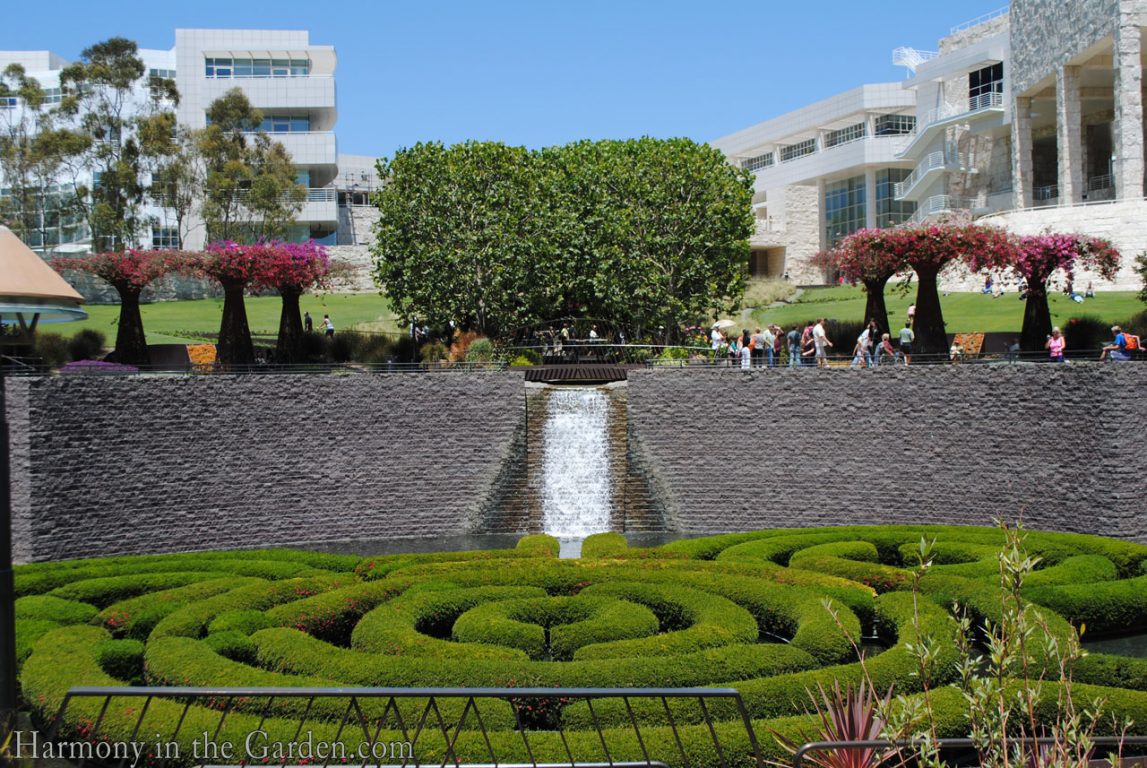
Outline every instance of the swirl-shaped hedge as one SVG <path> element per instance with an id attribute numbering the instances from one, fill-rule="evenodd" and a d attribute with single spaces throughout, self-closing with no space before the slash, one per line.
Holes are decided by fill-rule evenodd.
<path id="1" fill-rule="evenodd" d="M 921 684 L 909 645 L 928 635 L 939 650 L 934 683 L 941 686 L 954 680 L 957 629 L 950 606 L 959 602 L 978 621 L 997 617 L 1000 530 L 961 527 L 888 526 L 763 531 L 680 541 L 657 549 L 630 550 L 615 533 L 589 539 L 580 560 L 559 560 L 554 539 L 525 536 L 514 550 L 363 558 L 279 550 L 126 557 L 22 566 L 16 571 L 18 650 L 23 698 L 41 721 L 54 716 L 67 689 L 79 685 L 490 687 L 645 687 L 732 686 L 741 691 L 758 733 L 807 730 L 808 691 L 833 680 L 859 681 L 863 674 L 854 643 L 865 637 L 880 641 L 864 661 L 874 685 L 911 695 Z M 1092 633 L 1147 628 L 1147 546 L 1083 535 L 1028 533 L 1025 546 L 1041 563 L 1027 580 L 1023 597 L 1038 606 L 1050 632 L 1066 635 L 1085 622 Z M 572 702 L 531 723 L 533 756 L 541 762 L 562 761 L 566 749 L 552 728 L 558 723 L 580 759 L 606 760 L 592 722 L 604 724 L 612 760 L 641 758 L 624 704 L 605 701 L 590 711 L 584 702 Z M 1111 709 L 1147 725 L 1147 662 L 1093 654 L 1075 669 L 1080 691 L 1103 692 Z M 669 717 L 681 728 L 692 760 L 703 766 L 717 761 L 697 705 L 645 706 L 633 704 L 647 748 L 670 745 Z M 298 725 L 300 701 L 238 702 L 218 738 L 238 741 L 258 724 L 286 740 Z M 525 760 L 510 705 L 481 710 L 500 758 Z M 709 709 L 733 754 L 749 754 L 744 730 L 731 708 L 718 702 Z M 334 738 L 345 704 L 323 699 L 307 713 L 316 738 Z M 932 699 L 948 735 L 964 735 L 960 695 L 943 689 Z M 113 707 L 102 719 L 101 737 L 127 739 L 136 723 L 132 711 Z M 473 718 L 462 727 L 455 750 L 482 763 L 487 750 Z M 154 702 L 142 728 L 167 731 L 183 709 L 175 702 Z M 913 598 L 913 562 L 922 538 L 936 539 L 932 565 Z M 184 731 L 192 735 L 218 723 L 218 712 L 191 706 Z M 64 732 L 81 733 L 95 711 L 84 704 L 70 710 Z M 365 713 L 381 719 L 384 739 L 399 739 L 396 718 L 378 703 Z M 446 745 L 423 738 L 418 757 L 436 760 Z M 398 713 L 415 720 L 423 702 L 408 700 Z M 443 714 L 457 718 L 463 703 L 447 702 Z M 1092 690 L 1087 684 L 1124 686 Z"/>

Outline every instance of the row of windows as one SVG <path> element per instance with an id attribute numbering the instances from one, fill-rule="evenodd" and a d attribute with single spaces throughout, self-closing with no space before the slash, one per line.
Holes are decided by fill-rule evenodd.
<path id="1" fill-rule="evenodd" d="M 764 154 L 741 160 L 741 168 L 751 171 L 755 171 L 764 168 L 773 167 L 775 160 L 775 156 L 773 152 L 769 152 Z"/>
<path id="2" fill-rule="evenodd" d="M 914 202 L 906 201 L 899 201 L 895 200 L 894 185 L 899 182 L 904 181 L 912 172 L 911 170 L 890 168 L 877 171 L 876 176 L 876 227 L 885 228 L 897 225 L 908 221 L 915 212 L 916 206 Z"/>
<path id="3" fill-rule="evenodd" d="M 13 109 L 19 105 L 19 98 L 15 96 L 0 96 L 0 109 Z"/>
<path id="4" fill-rule="evenodd" d="M 825 240 L 830 248 L 835 247 L 842 238 L 866 225 L 866 200 L 865 177 L 862 175 L 827 184 L 825 188 L 824 208 L 825 212 Z"/>
<path id="5" fill-rule="evenodd" d="M 812 154 L 816 151 L 816 139 L 812 138 L 801 142 L 781 148 L 781 161 L 785 162 Z"/>
<path id="6" fill-rule="evenodd" d="M 978 96 L 991 93 L 1003 93 L 1003 63 L 999 63 L 969 73 L 969 97 L 972 101 Z"/>
<path id="7" fill-rule="evenodd" d="M 151 238 L 152 248 L 157 249 L 176 249 L 180 247 L 180 239 L 178 230 L 176 227 L 152 225 L 151 230 Z"/>
<path id="8" fill-rule="evenodd" d="M 882 136 L 909 135 L 915 132 L 917 118 L 913 115 L 883 114 L 876 116 L 874 123 L 874 136 Z M 824 148 L 831 148 L 864 138 L 868 135 L 867 122 L 859 122 L 841 129 L 826 132 L 824 136 Z M 813 154 L 817 148 L 817 142 L 815 138 L 780 148 L 780 161 L 784 162 Z M 772 167 L 776 161 L 776 153 L 770 152 L 741 160 L 741 167 L 751 171 Z"/>
<path id="9" fill-rule="evenodd" d="M 258 130 L 269 133 L 307 132 L 311 130 L 310 116 L 271 116 L 264 118 Z"/>
<path id="10" fill-rule="evenodd" d="M 212 78 L 304 77 L 310 75 L 310 61 L 306 59 L 257 59 L 235 58 L 209 58 L 205 58 L 205 77 Z"/>
<path id="11" fill-rule="evenodd" d="M 874 136 L 905 135 L 915 133 L 916 119 L 915 115 L 886 114 L 877 116 L 874 122 Z"/>
<path id="12" fill-rule="evenodd" d="M 151 68 L 149 71 L 149 77 L 155 78 L 172 79 L 176 79 L 176 70 L 174 69 Z"/>
<path id="13" fill-rule="evenodd" d="M 867 129 L 866 123 L 860 122 L 841 129 L 830 131 L 825 134 L 825 147 L 830 148 L 866 137 Z"/>

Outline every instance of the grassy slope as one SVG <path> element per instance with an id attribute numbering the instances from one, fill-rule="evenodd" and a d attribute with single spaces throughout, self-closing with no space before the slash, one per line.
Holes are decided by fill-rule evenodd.
<path id="1" fill-rule="evenodd" d="M 148 343 L 189 343 L 188 333 L 218 333 L 224 300 L 220 298 L 188 301 L 167 301 L 144 305 L 141 310 Z M 376 294 L 329 294 L 302 296 L 301 310 L 310 312 L 318 329 L 323 313 L 329 313 L 337 329 L 354 329 L 387 332 L 398 331 L 397 323 L 386 298 Z M 55 332 L 68 337 L 85 328 L 93 328 L 105 334 L 108 346 L 114 345 L 119 309 L 118 305 L 94 305 L 86 307 L 89 317 L 87 321 L 42 327 L 44 332 Z M 248 297 L 245 302 L 250 328 L 255 335 L 275 335 L 278 329 L 281 303 L 279 297 Z"/>
<path id="2" fill-rule="evenodd" d="M 1024 305 L 1014 292 L 997 299 L 976 293 L 955 293 L 940 297 L 948 332 L 976 332 L 1019 331 L 1022 324 Z M 771 322 L 786 327 L 822 316 L 841 321 L 861 321 L 866 298 L 861 288 L 835 287 L 805 290 L 796 303 L 771 309 L 753 310 L 750 323 Z M 1049 302 L 1053 324 L 1062 325 L 1070 318 L 1088 316 L 1111 322 L 1122 322 L 1145 308 L 1133 292 L 1101 292 L 1094 298 L 1078 304 L 1059 294 L 1050 295 Z M 900 327 L 905 319 L 907 307 L 914 301 L 915 290 L 904 296 L 892 285 L 885 294 L 890 320 L 894 327 Z"/>

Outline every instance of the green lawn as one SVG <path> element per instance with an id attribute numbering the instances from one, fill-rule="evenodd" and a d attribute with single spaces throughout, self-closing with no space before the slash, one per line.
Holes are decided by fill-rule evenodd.
<path id="1" fill-rule="evenodd" d="M 144 305 L 141 310 L 148 342 L 153 344 L 184 343 L 203 338 L 201 334 L 218 332 L 222 312 L 223 298 L 198 300 L 158 302 Z M 301 310 L 311 312 L 317 330 L 324 313 L 329 313 L 336 329 L 394 332 L 399 330 L 387 298 L 376 294 L 328 294 L 302 296 Z M 91 305 L 86 307 L 89 317 L 86 321 L 44 326 L 41 331 L 58 333 L 69 337 L 88 327 L 104 332 L 109 347 L 114 345 L 119 312 L 119 305 Z M 282 301 L 277 297 L 248 297 L 245 302 L 250 327 L 254 335 L 273 335 L 277 333 Z"/>
<path id="2" fill-rule="evenodd" d="M 866 295 L 860 287 L 832 287 L 820 289 L 807 289 L 793 304 L 767 309 L 752 310 L 746 321 L 754 326 L 772 322 L 785 327 L 822 317 L 842 321 L 862 321 Z M 977 293 L 954 293 L 940 297 L 948 332 L 955 333 L 978 332 L 1018 332 L 1022 325 L 1024 305 L 1014 292 L 997 299 Z M 1134 291 L 1101 292 L 1094 298 L 1078 304 L 1058 293 L 1048 297 L 1053 323 L 1062 326 L 1069 318 L 1088 316 L 1111 322 L 1122 322 L 1145 309 Z M 898 328 L 906 317 L 907 307 L 914 301 L 915 289 L 904 295 L 893 285 L 885 293 L 890 322 Z"/>

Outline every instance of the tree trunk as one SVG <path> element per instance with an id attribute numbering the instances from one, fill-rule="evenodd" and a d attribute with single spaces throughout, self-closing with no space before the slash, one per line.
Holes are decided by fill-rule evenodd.
<path id="1" fill-rule="evenodd" d="M 244 295 L 245 284 L 224 282 L 224 305 L 217 349 L 217 358 L 221 364 L 242 366 L 254 364 L 254 352 L 245 310 Z"/>
<path id="2" fill-rule="evenodd" d="M 1043 350 L 1052 327 L 1047 296 L 1046 280 L 1033 279 L 1028 281 L 1028 293 L 1025 305 L 1021 336 L 1021 349 L 1025 352 L 1037 352 Z"/>
<path id="3" fill-rule="evenodd" d="M 303 362 L 303 351 L 302 346 L 303 330 L 300 307 L 300 301 L 301 291 L 296 288 L 281 286 L 280 291 L 282 302 L 281 314 L 274 362 L 278 364 L 292 364 Z"/>
<path id="4" fill-rule="evenodd" d="M 121 307 L 119 316 L 114 354 L 114 359 L 118 362 L 133 365 L 146 365 L 151 364 L 140 309 L 140 300 L 141 288 L 128 285 L 116 285 Z"/>
<path id="5" fill-rule="evenodd" d="M 917 269 L 918 285 L 915 306 L 913 357 L 917 355 L 947 355 L 948 351 L 947 337 L 941 309 L 937 280 L 939 270 L 935 268 Z"/>
<path id="6" fill-rule="evenodd" d="M 889 277 L 881 279 L 865 280 L 866 300 L 865 314 L 863 319 L 865 323 L 874 318 L 881 332 L 892 332 L 888 317 L 884 294 L 884 290 Z M 880 343 L 880 339 L 873 339 L 874 347 Z"/>

